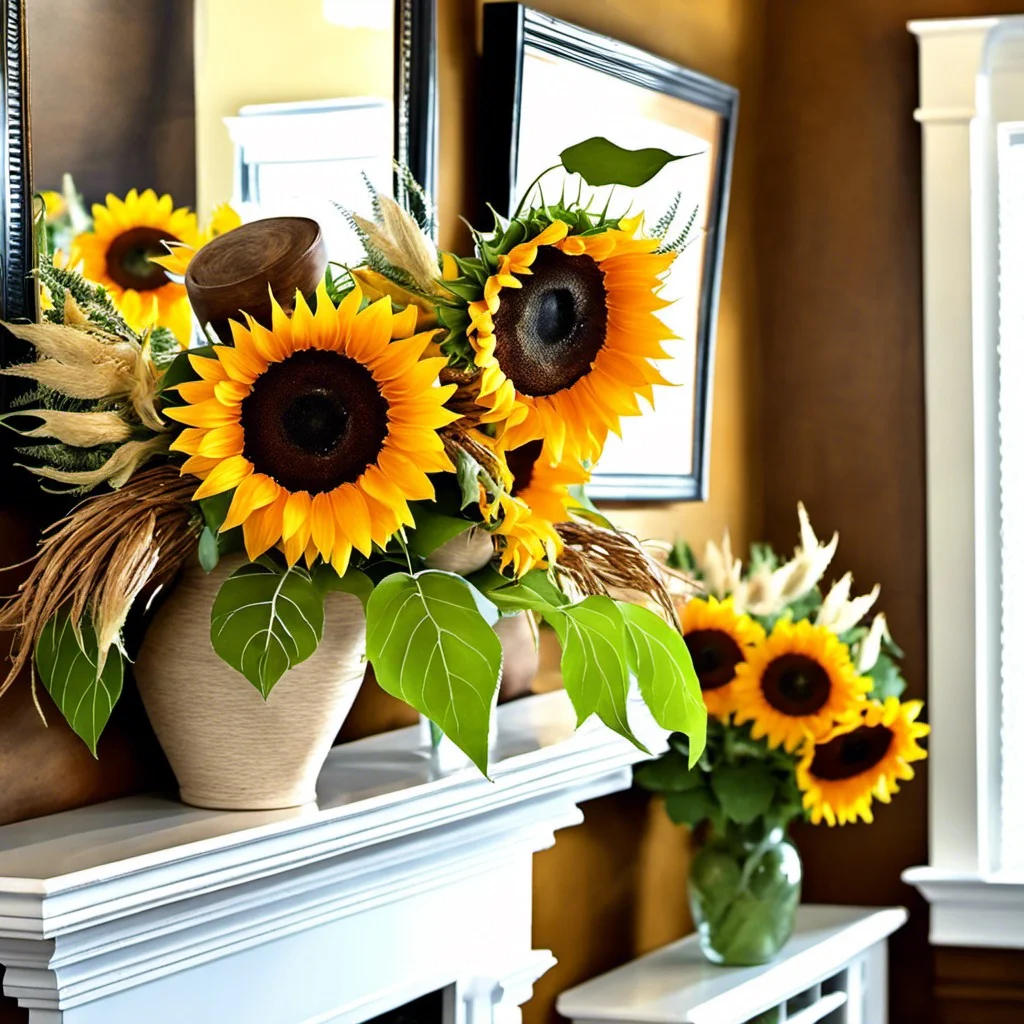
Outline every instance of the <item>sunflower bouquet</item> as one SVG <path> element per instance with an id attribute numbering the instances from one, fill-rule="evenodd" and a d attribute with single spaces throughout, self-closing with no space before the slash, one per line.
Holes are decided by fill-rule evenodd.
<path id="1" fill-rule="evenodd" d="M 791 560 L 783 561 L 766 545 L 754 545 L 747 568 L 733 554 L 727 532 L 720 546 L 710 541 L 699 558 L 682 542 L 669 551 L 669 560 L 703 585 L 705 596 L 688 600 L 681 609 L 682 628 L 709 715 L 706 747 L 694 766 L 688 737 L 672 736 L 666 755 L 637 769 L 638 783 L 665 796 L 666 813 L 677 823 L 700 829 L 710 837 L 691 867 L 691 902 L 706 953 L 717 962 L 758 963 L 770 958 L 788 937 L 799 896 L 800 860 L 783 834 L 791 821 L 802 818 L 831 826 L 873 821 L 872 802 L 889 803 L 901 783 L 914 777 L 913 763 L 927 756 L 919 741 L 930 729 L 920 721 L 921 701 L 900 701 L 906 685 L 898 665 L 903 653 L 891 638 L 883 612 L 864 623 L 879 597 L 879 587 L 852 597 L 852 574 L 846 573 L 823 594 L 820 585 L 836 551 L 838 535 L 825 544 L 818 540 L 802 503 L 799 507 L 801 542 Z"/>
<path id="2" fill-rule="evenodd" d="M 124 632 L 131 613 L 145 614 L 156 592 L 182 580 L 147 629 L 136 662 L 140 691 L 180 781 L 184 747 L 157 721 L 149 676 L 169 671 L 175 723 L 198 735 L 211 728 L 216 691 L 227 691 L 231 709 L 246 685 L 262 699 L 252 718 L 260 730 L 294 678 L 328 646 L 332 601 L 359 602 L 359 625 L 347 624 L 382 688 L 423 713 L 485 772 L 488 732 L 503 662 L 497 619 L 526 611 L 548 621 L 561 641 L 564 684 L 581 722 L 593 716 L 639 745 L 628 719 L 633 688 L 661 727 L 689 738 L 693 762 L 703 749 L 706 714 L 666 580 L 672 576 L 631 536 L 614 529 L 586 499 L 583 487 L 609 433 L 663 382 L 655 365 L 670 334 L 658 316 L 661 278 L 675 255 L 667 230 L 645 238 L 641 218 L 594 212 L 579 200 L 529 205 L 475 237 L 474 254 L 437 253 L 428 231 L 432 213 L 422 190 L 403 172 L 404 205 L 376 194 L 373 219 L 350 218 L 368 253 L 360 267 L 320 267 L 309 289 L 282 285 L 274 238 L 312 225 L 289 217 L 199 233 L 193 215 L 146 191 L 94 211 L 94 229 L 78 240 L 73 270 L 44 259 L 39 271 L 48 306 L 41 324 L 7 325 L 35 357 L 5 370 L 35 386 L 4 419 L 26 437 L 25 464 L 48 484 L 91 495 L 43 538 L 31 576 L 0 617 L 16 633 L 9 684 L 28 661 L 70 724 L 94 751 L 120 692 L 131 645 Z M 676 157 L 658 150 L 631 152 L 596 138 L 564 152 L 561 166 L 591 184 L 641 184 Z M 262 258 L 263 302 L 237 306 L 221 324 L 199 312 L 197 292 L 254 273 Z M 210 322 L 208 342 L 177 353 L 155 338 L 179 316 L 174 285 L 191 299 L 191 312 Z M 208 603 L 177 623 L 206 619 L 206 637 L 190 646 L 159 622 L 193 593 Z M 241 729 L 233 718 L 212 730 L 206 746 L 215 748 Z M 127 296 L 148 294 L 154 316 L 135 321 Z M 259 757 L 276 744 L 261 733 Z"/>

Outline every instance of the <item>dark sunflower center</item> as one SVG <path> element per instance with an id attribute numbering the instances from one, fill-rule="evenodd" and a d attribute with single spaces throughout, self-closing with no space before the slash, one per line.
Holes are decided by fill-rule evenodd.
<path id="1" fill-rule="evenodd" d="M 508 452 L 505 457 L 509 469 L 513 476 L 512 495 L 515 496 L 522 493 L 531 483 L 536 462 L 540 455 L 543 445 L 543 440 L 534 440 Z"/>
<path id="2" fill-rule="evenodd" d="M 827 671 L 814 659 L 802 654 L 785 654 L 773 660 L 763 673 L 762 688 L 765 698 L 773 708 L 786 715 L 797 717 L 814 714 L 827 703 L 831 690 L 831 682 Z"/>
<path id="3" fill-rule="evenodd" d="M 684 639 L 694 665 L 702 691 L 716 690 L 730 683 L 735 677 L 735 666 L 744 660 L 743 654 L 739 646 L 733 638 L 723 631 L 715 629 L 705 629 L 688 632 Z"/>
<path id="4" fill-rule="evenodd" d="M 243 401 L 241 420 L 244 433 L 244 452 L 256 471 L 267 474 L 290 491 L 325 492 L 357 479 L 379 454 L 388 430 L 388 405 L 367 368 L 340 353 L 318 350 L 299 351 L 281 362 L 272 364 L 254 383 L 251 394 Z"/>
<path id="5" fill-rule="evenodd" d="M 893 731 L 883 725 L 873 726 L 861 726 L 846 734 L 834 738 L 816 747 L 810 769 L 812 775 L 823 780 L 832 781 L 847 779 L 872 769 L 882 761 L 888 753 L 894 736 Z"/>
<path id="6" fill-rule="evenodd" d="M 178 242 L 177 238 L 162 230 L 149 227 L 137 227 L 120 234 L 111 242 L 106 255 L 106 267 L 110 278 L 123 288 L 144 291 L 154 290 L 166 284 L 169 279 L 164 269 L 152 261 L 152 257 L 168 255 L 163 241 Z"/>
<path id="7" fill-rule="evenodd" d="M 588 255 L 570 256 L 550 246 L 541 246 L 531 268 L 532 274 L 521 278 L 521 289 L 502 288 L 499 306 L 494 318 L 496 344 L 495 353 L 502 370 L 520 393 L 532 396 L 550 395 L 570 387 L 588 373 L 606 338 L 608 314 L 603 272 L 595 261 Z"/>

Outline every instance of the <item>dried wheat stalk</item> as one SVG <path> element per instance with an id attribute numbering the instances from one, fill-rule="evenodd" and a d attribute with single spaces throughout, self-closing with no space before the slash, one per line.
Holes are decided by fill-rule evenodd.
<path id="1" fill-rule="evenodd" d="M 632 592 L 652 601 L 661 608 L 669 622 L 680 629 L 675 600 L 666 583 L 667 574 L 686 579 L 682 575 L 661 565 L 651 557 L 637 538 L 628 533 L 608 529 L 586 521 L 559 523 L 555 527 L 565 546 L 554 568 L 574 587 L 585 595 L 605 595 L 616 592 Z"/>
<path id="2" fill-rule="evenodd" d="M 195 481 L 181 478 L 176 467 L 165 465 L 136 474 L 118 491 L 90 498 L 46 531 L 37 551 L 33 571 L 0 612 L 0 629 L 13 631 L 10 672 L 0 684 L 0 697 L 8 689 L 21 669 L 31 660 L 38 639 L 46 623 L 59 612 L 66 612 L 77 630 L 88 613 L 98 638 L 100 669 L 111 646 L 120 643 L 120 633 L 134 600 L 149 583 L 168 583 L 195 550 L 199 528 L 190 500 Z"/>

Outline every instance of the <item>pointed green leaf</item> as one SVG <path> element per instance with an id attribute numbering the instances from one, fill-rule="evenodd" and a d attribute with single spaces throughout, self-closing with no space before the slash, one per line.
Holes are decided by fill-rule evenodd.
<path id="1" fill-rule="evenodd" d="M 627 716 L 627 700 L 630 680 L 625 654 L 627 643 L 625 625 L 621 612 L 612 599 L 604 596 L 590 596 L 580 603 L 542 613 L 558 634 L 562 649 L 561 667 L 565 688 L 574 706 L 580 724 L 595 713 L 609 728 L 630 740 L 640 749 L 647 752 L 630 728 Z"/>
<path id="2" fill-rule="evenodd" d="M 776 788 L 776 781 L 769 766 L 762 762 L 748 761 L 741 764 L 721 764 L 714 769 L 711 779 L 711 787 L 726 817 L 738 824 L 749 824 L 766 812 L 772 803 Z"/>
<path id="3" fill-rule="evenodd" d="M 284 570 L 268 559 L 244 565 L 223 583 L 213 605 L 211 617 L 211 641 L 217 654 L 250 681 L 266 699 L 283 673 L 316 652 L 325 625 L 323 595 L 306 569 L 297 565 Z"/>
<path id="4" fill-rule="evenodd" d="M 689 755 L 690 768 L 697 763 L 706 743 L 707 713 L 690 655 L 681 635 L 653 612 L 637 605 L 618 603 L 625 622 L 629 644 L 629 660 L 644 700 L 658 725 L 670 731 L 686 734 L 690 738 Z"/>
<path id="5" fill-rule="evenodd" d="M 665 808 L 670 819 L 676 824 L 684 824 L 694 828 L 702 822 L 716 815 L 719 809 L 714 797 L 706 787 L 686 791 L 669 793 L 665 797 Z"/>
<path id="6" fill-rule="evenodd" d="M 501 643 L 477 605 L 484 595 L 475 594 L 462 576 L 428 569 L 417 574 L 393 573 L 378 584 L 367 605 L 367 652 L 379 685 L 388 693 L 408 703 L 431 720 L 487 774 L 489 722 L 499 683 L 502 658 Z"/>
<path id="7" fill-rule="evenodd" d="M 668 163 L 697 155 L 697 153 L 674 155 L 658 148 L 648 148 L 637 150 L 627 150 L 602 137 L 594 137 L 565 149 L 560 155 L 561 163 L 569 173 L 579 173 L 590 186 L 616 184 L 637 188 L 651 179 Z"/>
<path id="8" fill-rule="evenodd" d="M 209 526 L 204 526 L 199 538 L 198 549 L 198 559 L 203 569 L 208 573 L 215 569 L 219 561 L 220 554 L 217 536 Z"/>
<path id="9" fill-rule="evenodd" d="M 81 624 L 81 644 L 68 617 L 62 615 L 49 620 L 43 628 L 36 647 L 35 664 L 45 687 L 72 729 L 86 743 L 95 758 L 99 738 L 121 693 L 125 663 L 121 654 L 115 647 L 109 651 L 102 672 L 97 673 L 98 649 L 95 631 L 89 623 Z"/>
<path id="10" fill-rule="evenodd" d="M 459 448 L 457 455 L 456 476 L 461 492 L 462 498 L 460 510 L 480 502 L 480 475 L 482 471 L 481 465 L 463 449 Z"/>

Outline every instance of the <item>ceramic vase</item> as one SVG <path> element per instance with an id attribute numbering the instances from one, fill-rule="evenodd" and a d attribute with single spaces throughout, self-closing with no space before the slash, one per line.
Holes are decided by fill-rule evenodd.
<path id="1" fill-rule="evenodd" d="M 226 556 L 210 574 L 192 565 L 151 621 L 134 668 L 138 687 L 154 730 L 177 778 L 182 801 L 195 806 L 235 810 L 259 810 L 288 808 L 314 802 L 317 777 L 334 740 L 357 695 L 365 668 L 365 618 L 360 600 L 348 594 L 328 593 L 325 602 L 325 623 L 322 641 L 314 654 L 285 673 L 265 700 L 251 682 L 219 658 L 210 641 L 211 608 L 220 586 L 245 560 L 242 555 Z"/>

